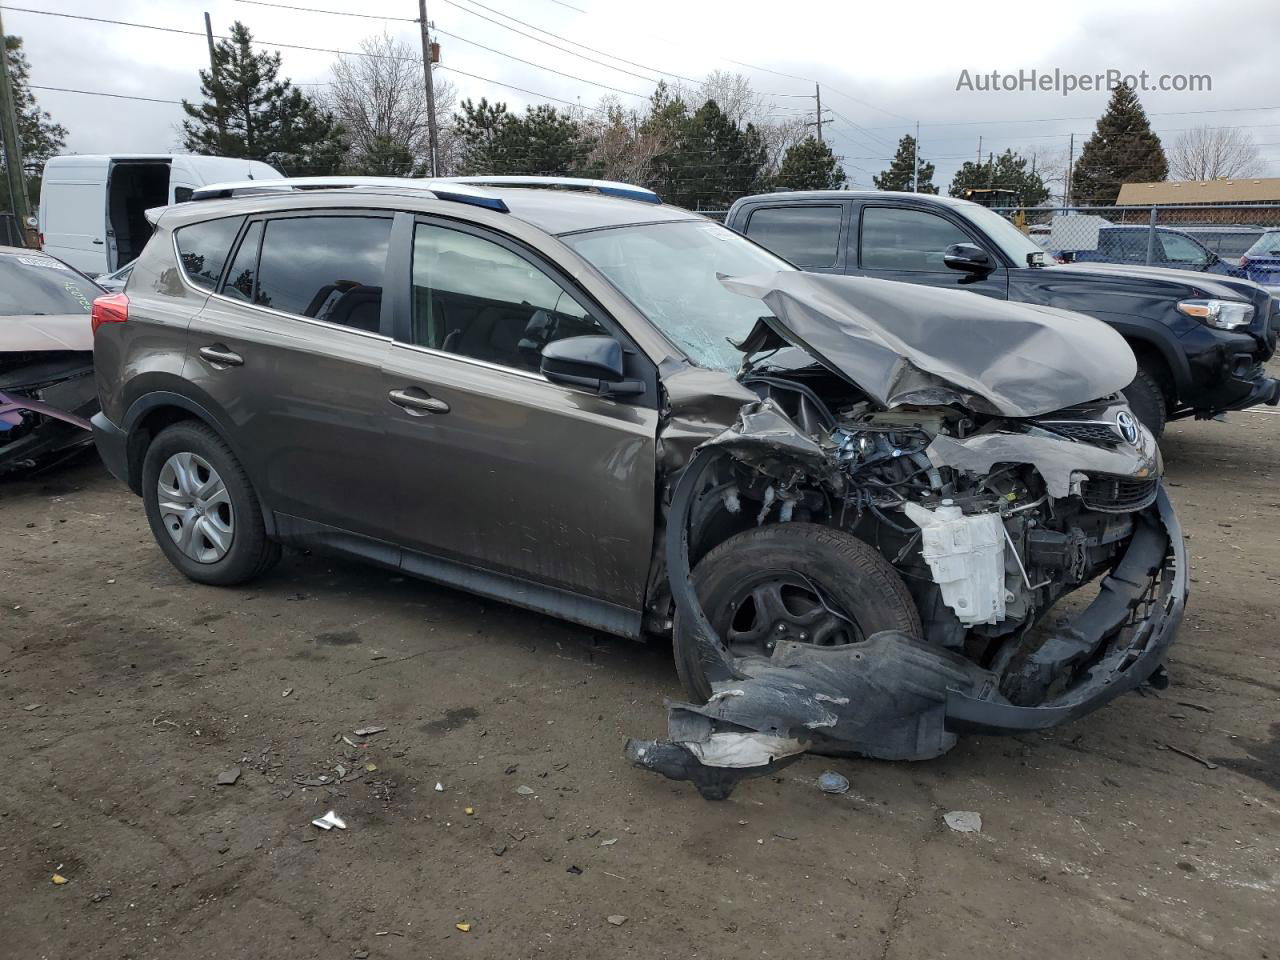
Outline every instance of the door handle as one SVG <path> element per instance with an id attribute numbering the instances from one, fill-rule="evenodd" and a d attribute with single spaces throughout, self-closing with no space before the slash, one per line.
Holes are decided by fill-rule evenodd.
<path id="1" fill-rule="evenodd" d="M 94 239 L 93 238 L 92 243 L 96 245 L 101 245 L 105 242 L 104 241 L 100 239 Z"/>
<path id="2" fill-rule="evenodd" d="M 201 357 L 215 366 L 241 366 L 244 362 L 240 355 L 219 344 L 199 348 L 198 352 Z"/>
<path id="3" fill-rule="evenodd" d="M 450 411 L 450 405 L 441 399 L 428 396 L 418 388 L 411 388 L 404 390 L 391 390 L 388 395 L 390 401 L 413 415 L 438 414 L 444 414 Z"/>

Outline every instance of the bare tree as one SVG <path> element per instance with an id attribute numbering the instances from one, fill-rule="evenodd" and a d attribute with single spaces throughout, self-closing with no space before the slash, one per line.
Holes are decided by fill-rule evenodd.
<path id="1" fill-rule="evenodd" d="M 343 124 L 351 138 L 351 161 L 358 165 L 371 159 L 397 154 L 412 157 L 419 165 L 428 155 L 428 112 L 419 50 L 408 42 L 385 32 L 360 41 L 361 56 L 340 56 L 331 67 L 332 81 L 327 99 L 330 108 Z M 456 99 L 456 88 L 447 80 L 437 77 L 433 83 L 436 115 L 441 120 L 452 115 Z M 457 146 L 451 129 L 446 125 L 439 130 L 439 156 L 441 169 L 450 170 L 456 160 Z M 408 173 L 398 169 L 379 172 Z"/>
<path id="2" fill-rule="evenodd" d="M 717 70 L 711 72 L 701 84 L 693 101 L 694 108 L 708 100 L 715 100 L 722 113 L 736 126 L 741 127 L 750 122 L 759 126 L 767 121 L 770 111 L 770 105 L 767 98 L 753 90 L 747 77 L 741 74 Z"/>
<path id="3" fill-rule="evenodd" d="M 1223 178 L 1260 176 L 1264 168 L 1257 146 L 1251 136 L 1237 129 L 1205 126 L 1186 131 L 1180 136 L 1168 154 L 1171 179 L 1203 181 Z"/>
<path id="4" fill-rule="evenodd" d="M 601 99 L 596 111 L 589 115 L 584 112 L 580 118 L 589 135 L 593 145 L 588 161 L 605 179 L 640 184 L 647 182 L 654 161 L 668 145 L 661 132 L 645 122 L 645 116 L 634 110 L 626 110 L 616 96 L 609 95 Z"/>

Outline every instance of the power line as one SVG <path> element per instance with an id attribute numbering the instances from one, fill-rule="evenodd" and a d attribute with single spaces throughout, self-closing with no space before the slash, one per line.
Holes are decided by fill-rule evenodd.
<path id="1" fill-rule="evenodd" d="M 561 41 L 626 64 L 657 73 L 663 74 L 692 83 L 697 83 L 701 81 L 670 71 L 662 70 L 652 66 L 636 62 L 581 43 L 532 24 L 475 0 L 466 0 L 470 6 L 478 7 L 489 12 L 497 15 Z M 504 28 L 525 36 L 529 35 L 515 29 L 459 4 L 456 0 L 441 0 L 451 6 Z M 529 38 L 554 47 L 554 44 L 550 44 L 536 37 Z M 643 78 L 655 82 L 651 78 Z M 564 51 L 572 54 L 572 51 Z M 592 59 L 583 57 L 583 59 Z M 583 55 L 573 54 L 577 56 Z"/>
<path id="2" fill-rule="evenodd" d="M 417 18 L 409 18 L 386 15 L 372 14 L 307 7 L 274 2 L 266 2 L 266 0 L 235 0 L 238 2 L 258 6 L 291 10 L 302 12 L 319 13 L 367 19 L 413 23 L 418 23 Z"/>
<path id="3" fill-rule="evenodd" d="M 204 38 L 205 32 L 83 15 L 41 10 L 4 5 L 0 5 L 3 9 L 32 14 L 130 27 Z M 405 57 L 382 55 L 356 51 L 283 43 L 256 39 L 251 41 L 257 47 L 275 47 L 374 59 L 421 63 L 421 57 Z M 459 69 L 439 64 L 437 68 L 543 99 L 560 103 L 573 107 L 580 107 L 578 103 Z M 586 106 L 581 109 L 602 112 L 600 108 Z M 227 40 L 232 39 L 224 35 L 215 35 L 216 39 Z"/>
<path id="4" fill-rule="evenodd" d="M 88 95 L 167 104 L 181 105 L 182 101 L 96 91 L 28 84 L 29 89 Z"/>

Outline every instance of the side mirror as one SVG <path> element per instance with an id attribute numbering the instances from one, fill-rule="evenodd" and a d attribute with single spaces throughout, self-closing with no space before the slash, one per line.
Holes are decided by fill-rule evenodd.
<path id="1" fill-rule="evenodd" d="M 633 395 L 643 393 L 645 388 L 641 380 L 625 380 L 624 359 L 621 344 L 610 336 L 578 336 L 551 342 L 542 349 L 540 367 L 541 372 L 550 382 L 579 388 L 603 396 Z"/>
<path id="2" fill-rule="evenodd" d="M 943 263 L 949 268 L 975 274 L 983 274 L 991 272 L 994 268 L 994 264 L 989 254 L 977 245 L 962 243 L 952 245 L 946 248 L 943 255 Z"/>

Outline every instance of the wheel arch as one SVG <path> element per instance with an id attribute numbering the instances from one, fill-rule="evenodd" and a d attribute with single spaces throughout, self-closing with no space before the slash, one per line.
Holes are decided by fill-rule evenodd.
<path id="1" fill-rule="evenodd" d="M 129 407 L 122 426 L 127 435 L 126 451 L 129 487 L 135 494 L 142 495 L 142 468 L 147 450 L 160 432 L 173 424 L 185 421 L 201 422 L 217 433 L 244 467 L 257 494 L 262 508 L 263 520 L 268 536 L 275 538 L 276 532 L 273 512 L 266 501 L 262 487 L 257 480 L 251 459 L 246 456 L 234 436 L 234 432 L 206 405 L 184 394 L 166 390 L 157 390 L 138 398 Z"/>

